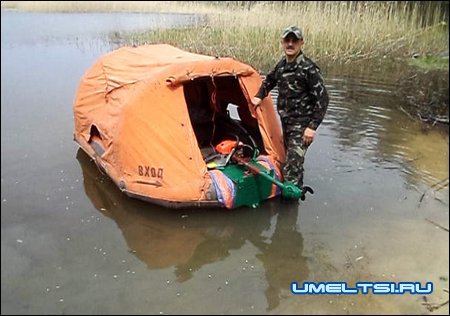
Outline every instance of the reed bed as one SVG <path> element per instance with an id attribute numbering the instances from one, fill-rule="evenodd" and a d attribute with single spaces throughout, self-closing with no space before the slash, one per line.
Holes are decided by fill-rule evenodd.
<path id="1" fill-rule="evenodd" d="M 77 1 L 67 2 L 35 1 L 2 1 L 2 7 L 12 7 L 23 10 L 58 11 L 102 11 L 171 12 L 205 14 L 205 18 L 195 25 L 170 29 L 163 27 L 145 32 L 119 35 L 124 44 L 168 43 L 193 52 L 212 55 L 233 57 L 250 64 L 262 71 L 268 71 L 281 56 L 280 31 L 289 25 L 297 25 L 304 29 L 305 37 L 304 52 L 318 62 L 330 62 L 347 63 L 351 61 L 387 57 L 403 57 L 437 55 L 444 55 L 448 57 L 448 20 L 444 20 L 441 6 L 428 5 L 427 10 L 423 10 L 423 3 L 418 2 L 332 1 L 299 2 L 295 1 L 274 2 L 270 1 L 224 1 L 211 1 L 207 2 L 195 1 L 178 2 L 178 1 L 155 2 L 139 1 L 93 1 L 89 2 Z"/>

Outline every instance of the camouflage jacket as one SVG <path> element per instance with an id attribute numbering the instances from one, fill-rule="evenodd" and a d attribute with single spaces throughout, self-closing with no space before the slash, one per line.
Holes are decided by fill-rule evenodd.
<path id="1" fill-rule="evenodd" d="M 268 73 L 259 90 L 256 96 L 262 99 L 267 96 L 272 89 L 277 85 L 279 92 L 277 106 L 277 110 L 283 122 L 289 122 L 296 121 L 301 125 L 316 130 L 322 121 L 328 107 L 329 98 L 318 66 L 301 52 L 294 62 L 288 63 L 284 57 L 280 60 L 273 70 Z"/>

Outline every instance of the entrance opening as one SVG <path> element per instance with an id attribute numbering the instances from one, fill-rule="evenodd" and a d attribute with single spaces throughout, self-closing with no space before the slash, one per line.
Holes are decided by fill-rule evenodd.
<path id="1" fill-rule="evenodd" d="M 266 154 L 259 129 L 257 120 L 252 117 L 247 105 L 247 101 L 241 89 L 238 78 L 231 76 L 224 76 L 222 77 L 202 77 L 184 83 L 184 94 L 191 122 L 198 144 L 203 155 L 205 157 L 213 152 L 216 145 L 224 140 L 229 139 L 234 140 L 236 135 L 243 143 L 256 146 L 261 154 Z"/>

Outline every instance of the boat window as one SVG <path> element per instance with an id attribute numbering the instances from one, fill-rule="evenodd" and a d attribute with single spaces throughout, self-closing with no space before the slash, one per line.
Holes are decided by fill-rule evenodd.
<path id="1" fill-rule="evenodd" d="M 94 150 L 97 155 L 101 156 L 104 154 L 105 150 L 102 142 L 102 138 L 100 133 L 98 129 L 95 125 L 92 125 L 90 131 L 90 137 L 88 142 Z"/>

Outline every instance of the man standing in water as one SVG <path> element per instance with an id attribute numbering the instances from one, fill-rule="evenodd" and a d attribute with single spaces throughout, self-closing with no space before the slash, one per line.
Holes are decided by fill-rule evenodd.
<path id="1" fill-rule="evenodd" d="M 295 184 L 302 189 L 301 199 L 304 200 L 305 191 L 313 192 L 309 187 L 303 186 L 304 162 L 306 151 L 315 138 L 316 130 L 321 123 L 328 107 L 329 99 L 319 68 L 313 61 L 304 55 L 302 50 L 304 39 L 302 30 L 296 26 L 291 26 L 282 31 L 281 40 L 285 55 L 267 75 L 256 95 L 251 100 L 255 107 L 259 106 L 263 98 L 277 85 L 279 90 L 277 109 L 281 120 L 286 151 L 286 161 L 283 167 L 283 173 L 285 180 Z"/>

